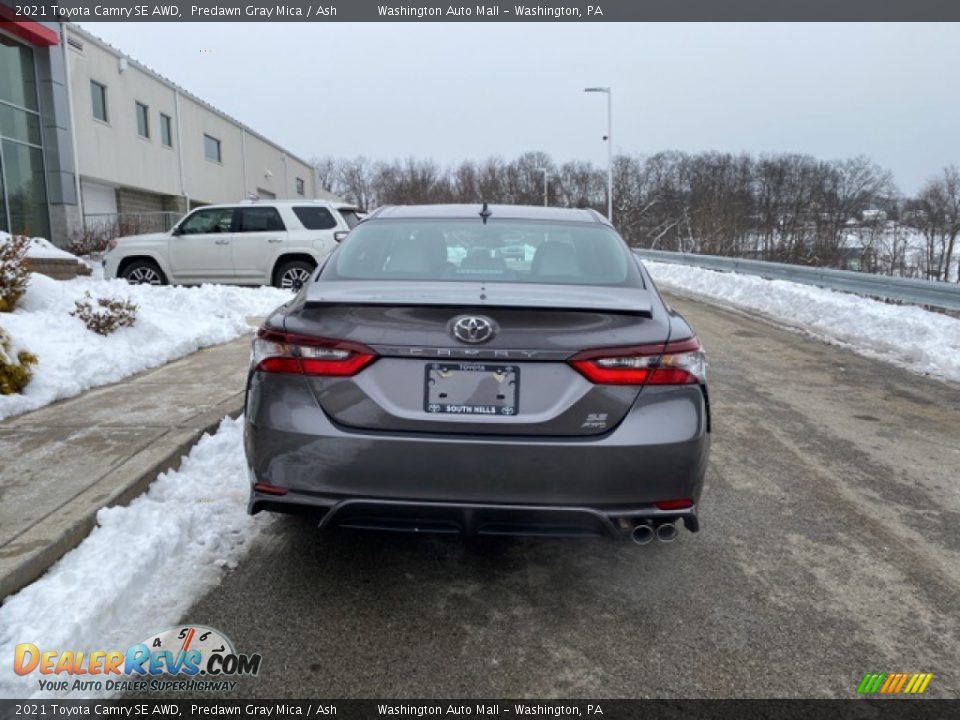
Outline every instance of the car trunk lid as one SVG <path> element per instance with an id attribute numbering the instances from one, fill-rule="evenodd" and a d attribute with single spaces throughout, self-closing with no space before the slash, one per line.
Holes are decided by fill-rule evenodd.
<path id="1" fill-rule="evenodd" d="M 353 377 L 311 377 L 308 381 L 316 399 L 331 418 L 344 427 L 375 431 L 560 436 L 593 435 L 613 430 L 636 400 L 641 387 L 592 384 L 566 362 L 571 356 L 585 349 L 663 343 L 669 338 L 669 318 L 655 297 L 645 289 L 479 283 L 378 283 L 372 293 L 366 282 L 315 283 L 285 318 L 286 332 L 362 343 L 376 351 L 379 359 Z M 497 332 L 484 343 L 461 343 L 452 332 L 456 319 L 475 315 L 491 321 Z"/>

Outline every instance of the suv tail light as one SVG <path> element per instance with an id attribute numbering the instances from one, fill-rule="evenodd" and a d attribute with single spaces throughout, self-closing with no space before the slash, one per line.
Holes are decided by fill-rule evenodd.
<path id="1" fill-rule="evenodd" d="M 601 349 L 582 352 L 570 359 L 570 364 L 588 379 L 598 384 L 635 385 L 679 385 L 701 383 L 705 381 L 705 365 L 704 356 L 698 339 L 695 337 L 674 342 L 632 347 Z"/>
<path id="2" fill-rule="evenodd" d="M 345 377 L 354 375 L 376 359 L 375 351 L 363 345 L 347 341 L 288 333 L 261 327 L 253 344 L 251 360 L 254 370 L 262 372 L 300 374 L 312 376 L 334 376 Z"/>

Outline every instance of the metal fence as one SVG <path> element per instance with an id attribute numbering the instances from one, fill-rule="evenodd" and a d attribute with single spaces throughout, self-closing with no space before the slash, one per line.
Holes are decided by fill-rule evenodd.
<path id="1" fill-rule="evenodd" d="M 84 215 L 84 227 L 86 232 L 117 236 L 168 231 L 182 216 L 181 212 L 156 212 L 91 214 Z"/>
<path id="2" fill-rule="evenodd" d="M 727 257 L 642 249 L 634 250 L 641 258 L 659 262 L 692 266 L 719 271 L 734 272 L 762 277 L 766 279 L 776 279 L 817 286 L 835 290 L 907 303 L 960 311 L 960 284 L 871 274 L 858 272 Z"/>

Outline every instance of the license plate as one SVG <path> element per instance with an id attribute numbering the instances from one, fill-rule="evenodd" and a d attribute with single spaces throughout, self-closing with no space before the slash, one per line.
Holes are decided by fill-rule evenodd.
<path id="1" fill-rule="evenodd" d="M 516 415 L 518 408 L 520 367 L 509 365 L 493 365 L 481 363 L 428 363 L 425 368 L 424 411 L 434 414 L 489 415 L 507 416 Z"/>

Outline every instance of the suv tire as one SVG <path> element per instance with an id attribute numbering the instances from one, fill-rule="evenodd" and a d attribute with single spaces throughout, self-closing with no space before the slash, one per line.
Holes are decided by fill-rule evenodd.
<path id="1" fill-rule="evenodd" d="M 284 289 L 289 289 L 297 291 L 309 280 L 310 276 L 315 269 L 317 265 L 304 260 L 293 260 L 280 265 L 276 271 L 274 277 L 274 285 L 279 288 Z"/>
<path id="2" fill-rule="evenodd" d="M 137 260 L 127 265 L 119 275 L 130 284 L 167 285 L 168 281 L 156 263 L 150 260 Z"/>

